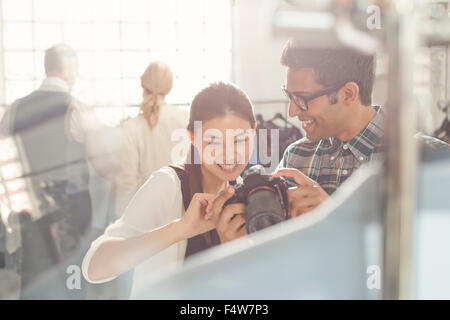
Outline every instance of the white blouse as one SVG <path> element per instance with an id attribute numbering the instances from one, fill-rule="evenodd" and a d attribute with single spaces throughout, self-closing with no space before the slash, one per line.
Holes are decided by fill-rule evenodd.
<path id="1" fill-rule="evenodd" d="M 121 216 L 127 205 L 135 193 L 153 172 L 169 164 L 178 162 L 184 159 L 187 153 L 189 145 L 189 139 L 186 128 L 189 120 L 189 113 L 175 106 L 165 104 L 161 106 L 160 116 L 157 124 L 151 131 L 144 117 L 140 115 L 123 123 L 122 128 L 121 167 L 115 182 L 117 194 L 116 199 L 116 215 L 118 219 Z M 180 140 L 172 140 L 172 133 L 184 134 L 184 138 L 173 137 Z"/>
<path id="2" fill-rule="evenodd" d="M 181 217 L 185 211 L 183 203 L 180 181 L 176 173 L 172 168 L 165 167 L 153 173 L 147 181 L 142 186 L 134 196 L 125 210 L 123 216 L 107 228 L 102 236 L 101 236 L 92 243 L 84 258 L 82 265 L 82 273 L 87 281 L 93 283 L 103 283 L 114 279 L 115 277 L 110 278 L 99 281 L 93 281 L 89 279 L 87 271 L 92 257 L 101 244 L 113 238 L 126 238 L 135 237 L 159 227 Z M 154 274 L 163 267 L 165 272 L 168 268 L 175 268 L 181 264 L 184 260 L 187 244 L 187 240 L 183 240 L 163 250 L 135 267 L 132 293 L 137 291 L 139 284 L 145 283 L 144 278 Z"/>

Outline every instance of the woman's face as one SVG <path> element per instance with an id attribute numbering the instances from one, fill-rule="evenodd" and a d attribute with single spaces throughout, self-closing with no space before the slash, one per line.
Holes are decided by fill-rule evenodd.
<path id="1" fill-rule="evenodd" d="M 194 144 L 198 151 L 201 151 L 201 161 L 202 169 L 218 179 L 225 181 L 232 181 L 236 179 L 246 167 L 253 150 L 253 144 L 255 135 L 253 130 L 249 121 L 233 114 L 227 114 L 226 116 L 211 119 L 202 122 L 201 127 L 197 125 L 194 135 Z"/>

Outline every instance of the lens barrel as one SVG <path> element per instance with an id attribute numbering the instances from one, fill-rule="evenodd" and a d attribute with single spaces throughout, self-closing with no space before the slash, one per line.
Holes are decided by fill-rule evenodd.
<path id="1" fill-rule="evenodd" d="M 247 201 L 246 214 L 246 224 L 247 232 L 250 233 L 260 230 L 285 220 L 284 212 L 277 195 L 274 190 L 261 189 L 252 192 Z"/>

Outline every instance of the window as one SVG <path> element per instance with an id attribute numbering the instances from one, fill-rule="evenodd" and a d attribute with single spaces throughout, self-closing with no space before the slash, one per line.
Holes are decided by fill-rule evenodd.
<path id="1" fill-rule="evenodd" d="M 231 41 L 230 4 L 229 0 L 164 0 L 131 0 L 3 0 L 3 39 L 6 91 L 3 103 L 10 103 L 38 86 L 44 75 L 43 62 L 44 50 L 54 44 L 61 42 L 69 44 L 78 52 L 80 61 L 80 78 L 75 92 L 79 98 L 93 105 L 122 106 L 139 103 L 141 95 L 140 91 L 139 78 L 149 61 L 156 59 L 165 61 L 173 68 L 175 75 L 174 90 L 168 98 L 170 102 L 189 102 L 197 91 L 211 81 L 219 79 L 229 79 L 231 71 Z"/>
<path id="2" fill-rule="evenodd" d="M 174 88 L 166 100 L 171 103 L 189 103 L 197 91 L 213 80 L 229 80 L 231 73 L 231 6 L 228 0 L 24 0 L 3 0 L 0 4 L 2 13 L 0 29 L 3 41 L 0 54 L 4 66 L 3 71 L 4 94 L 0 95 L 0 117 L 6 105 L 38 88 L 45 75 L 43 64 L 45 49 L 57 43 L 66 43 L 77 51 L 80 64 L 80 77 L 73 94 L 81 100 L 98 108 L 107 123 L 117 123 L 119 119 L 136 112 L 136 108 L 125 108 L 131 105 L 138 105 L 141 99 L 140 76 L 151 60 L 161 60 L 169 64 L 174 72 Z M 2 145 L 1 155 L 12 155 L 7 159 L 0 158 L 0 180 L 14 172 L 7 163 L 14 163 L 14 145 L 9 142 Z M 21 182 L 16 182 L 15 188 L 11 188 L 4 182 L 0 189 L 0 196 L 16 194 L 18 200 L 27 202 L 17 194 L 21 189 Z M 114 108 L 113 112 L 101 112 L 107 109 L 99 107 Z"/>

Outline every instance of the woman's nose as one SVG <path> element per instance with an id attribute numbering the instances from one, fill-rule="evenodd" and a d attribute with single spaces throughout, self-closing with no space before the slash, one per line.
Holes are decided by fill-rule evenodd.
<path id="1" fill-rule="evenodd" d="M 235 150 L 231 149 L 235 146 L 231 144 L 230 145 L 226 144 L 224 144 L 222 152 L 223 152 L 222 159 L 225 164 L 230 164 L 234 163 L 234 158 Z"/>
<path id="2" fill-rule="evenodd" d="M 235 150 L 226 150 L 225 159 L 225 163 L 228 164 L 233 164 L 235 161 Z"/>

